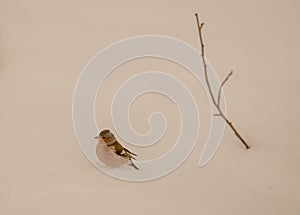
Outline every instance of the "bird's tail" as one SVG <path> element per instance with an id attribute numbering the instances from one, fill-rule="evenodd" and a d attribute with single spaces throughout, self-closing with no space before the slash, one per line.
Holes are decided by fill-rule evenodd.
<path id="1" fill-rule="evenodd" d="M 135 165 L 131 159 L 130 158 L 130 163 L 127 165 L 129 165 L 136 169 L 137 170 L 139 170 L 139 168 Z"/>

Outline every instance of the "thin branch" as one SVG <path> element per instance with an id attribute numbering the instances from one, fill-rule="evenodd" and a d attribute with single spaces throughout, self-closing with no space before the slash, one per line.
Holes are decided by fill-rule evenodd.
<path id="1" fill-rule="evenodd" d="M 220 98 L 222 89 L 225 84 L 233 73 L 233 71 L 230 71 L 230 72 L 222 82 L 220 87 L 219 90 L 218 95 L 217 104 L 220 105 Z"/>
<path id="2" fill-rule="evenodd" d="M 200 23 L 199 20 L 197 12 L 195 15 L 196 17 L 197 24 L 199 35 L 200 42 L 201 48 L 201 52 L 202 60 L 204 67 L 205 79 L 211 99 L 213 103 L 217 109 L 219 113 L 218 114 L 214 114 L 215 116 L 219 116 L 223 118 L 227 124 L 233 131 L 234 133 L 238 138 L 244 145 L 246 149 L 249 149 L 250 147 L 238 132 L 231 122 L 225 115 L 220 107 L 220 96 L 223 85 L 224 85 L 232 74 L 233 73 L 232 71 L 230 72 L 222 83 L 220 87 L 218 96 L 217 101 L 213 94 L 212 89 L 208 78 L 207 63 L 206 65 L 205 54 L 204 45 L 202 33 L 202 29 L 204 25 L 204 23 Z"/>
<path id="3" fill-rule="evenodd" d="M 198 14 L 196 13 L 195 15 L 196 17 L 198 29 L 200 41 L 201 48 L 202 60 L 203 61 L 205 77 L 206 83 L 208 87 L 209 92 L 211 96 L 213 103 L 217 106 L 216 100 L 215 99 L 213 95 L 212 89 L 211 88 L 210 83 L 208 79 L 207 68 L 207 66 L 205 58 L 205 52 L 203 39 L 202 35 L 202 31 L 201 31 L 204 25 L 204 23 L 199 24 Z"/>

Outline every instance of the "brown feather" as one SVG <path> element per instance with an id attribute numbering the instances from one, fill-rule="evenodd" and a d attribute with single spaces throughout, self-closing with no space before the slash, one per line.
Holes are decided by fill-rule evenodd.
<path id="1" fill-rule="evenodd" d="M 123 156 L 121 157 L 126 157 L 130 159 L 136 159 L 132 156 L 137 156 L 137 155 L 131 152 L 127 149 L 123 147 L 122 146 L 119 142 L 118 143 L 117 141 L 107 147 L 111 148 L 110 149 L 118 155 Z"/>

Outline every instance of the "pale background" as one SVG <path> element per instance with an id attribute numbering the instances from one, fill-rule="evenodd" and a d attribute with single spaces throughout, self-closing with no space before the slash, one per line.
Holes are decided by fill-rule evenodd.
<path id="1" fill-rule="evenodd" d="M 300 154 L 299 112 L 300 52 L 300 2 L 296 0 L 280 1 L 201 1 L 197 0 L 179 1 L 32 1 L 0 0 L 0 145 L 0 214 L 141 214 L 297 214 L 300 210 L 300 174 L 299 170 Z M 176 171 L 161 179 L 143 183 L 129 183 L 112 178 L 99 171 L 86 160 L 79 147 L 73 131 L 71 114 L 72 96 L 76 82 L 84 66 L 94 54 L 114 42 L 127 37 L 148 34 L 166 35 L 180 39 L 194 46 L 199 47 L 194 15 L 197 11 L 206 25 L 204 31 L 208 59 L 221 78 L 232 69 L 236 72 L 226 87 L 228 114 L 252 146 L 251 150 L 246 151 L 228 128 L 225 133 L 222 144 L 212 161 L 205 168 L 198 168 L 197 163 L 209 128 L 208 103 L 202 89 L 188 72 L 172 63 L 149 59 L 129 63 L 120 67 L 110 76 L 96 98 L 98 126 L 110 127 L 109 103 L 112 95 L 123 80 L 137 72 L 155 69 L 168 72 L 182 79 L 197 98 L 201 117 L 202 129 L 198 144 L 190 157 Z M 140 159 L 147 159 L 162 154 L 171 147 L 178 131 L 179 116 L 176 108 L 168 99 L 153 95 L 147 95 L 134 103 L 130 116 L 137 131 L 148 131 L 146 120 L 150 112 L 158 110 L 165 112 L 170 123 L 164 141 L 148 149 L 128 146 L 138 153 Z"/>

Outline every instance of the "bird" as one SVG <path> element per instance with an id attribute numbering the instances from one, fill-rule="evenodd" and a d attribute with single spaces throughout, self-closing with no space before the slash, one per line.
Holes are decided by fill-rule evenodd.
<path id="1" fill-rule="evenodd" d="M 137 170 L 139 170 L 139 168 L 131 161 L 136 159 L 133 157 L 138 155 L 134 153 L 123 147 L 118 141 L 115 137 L 113 133 L 108 129 L 105 129 L 100 132 L 98 136 L 94 138 L 98 140 L 98 143 L 96 149 L 96 154 L 98 158 L 100 161 L 108 166 L 113 167 L 120 167 L 126 165 L 128 165 L 132 167 Z"/>

